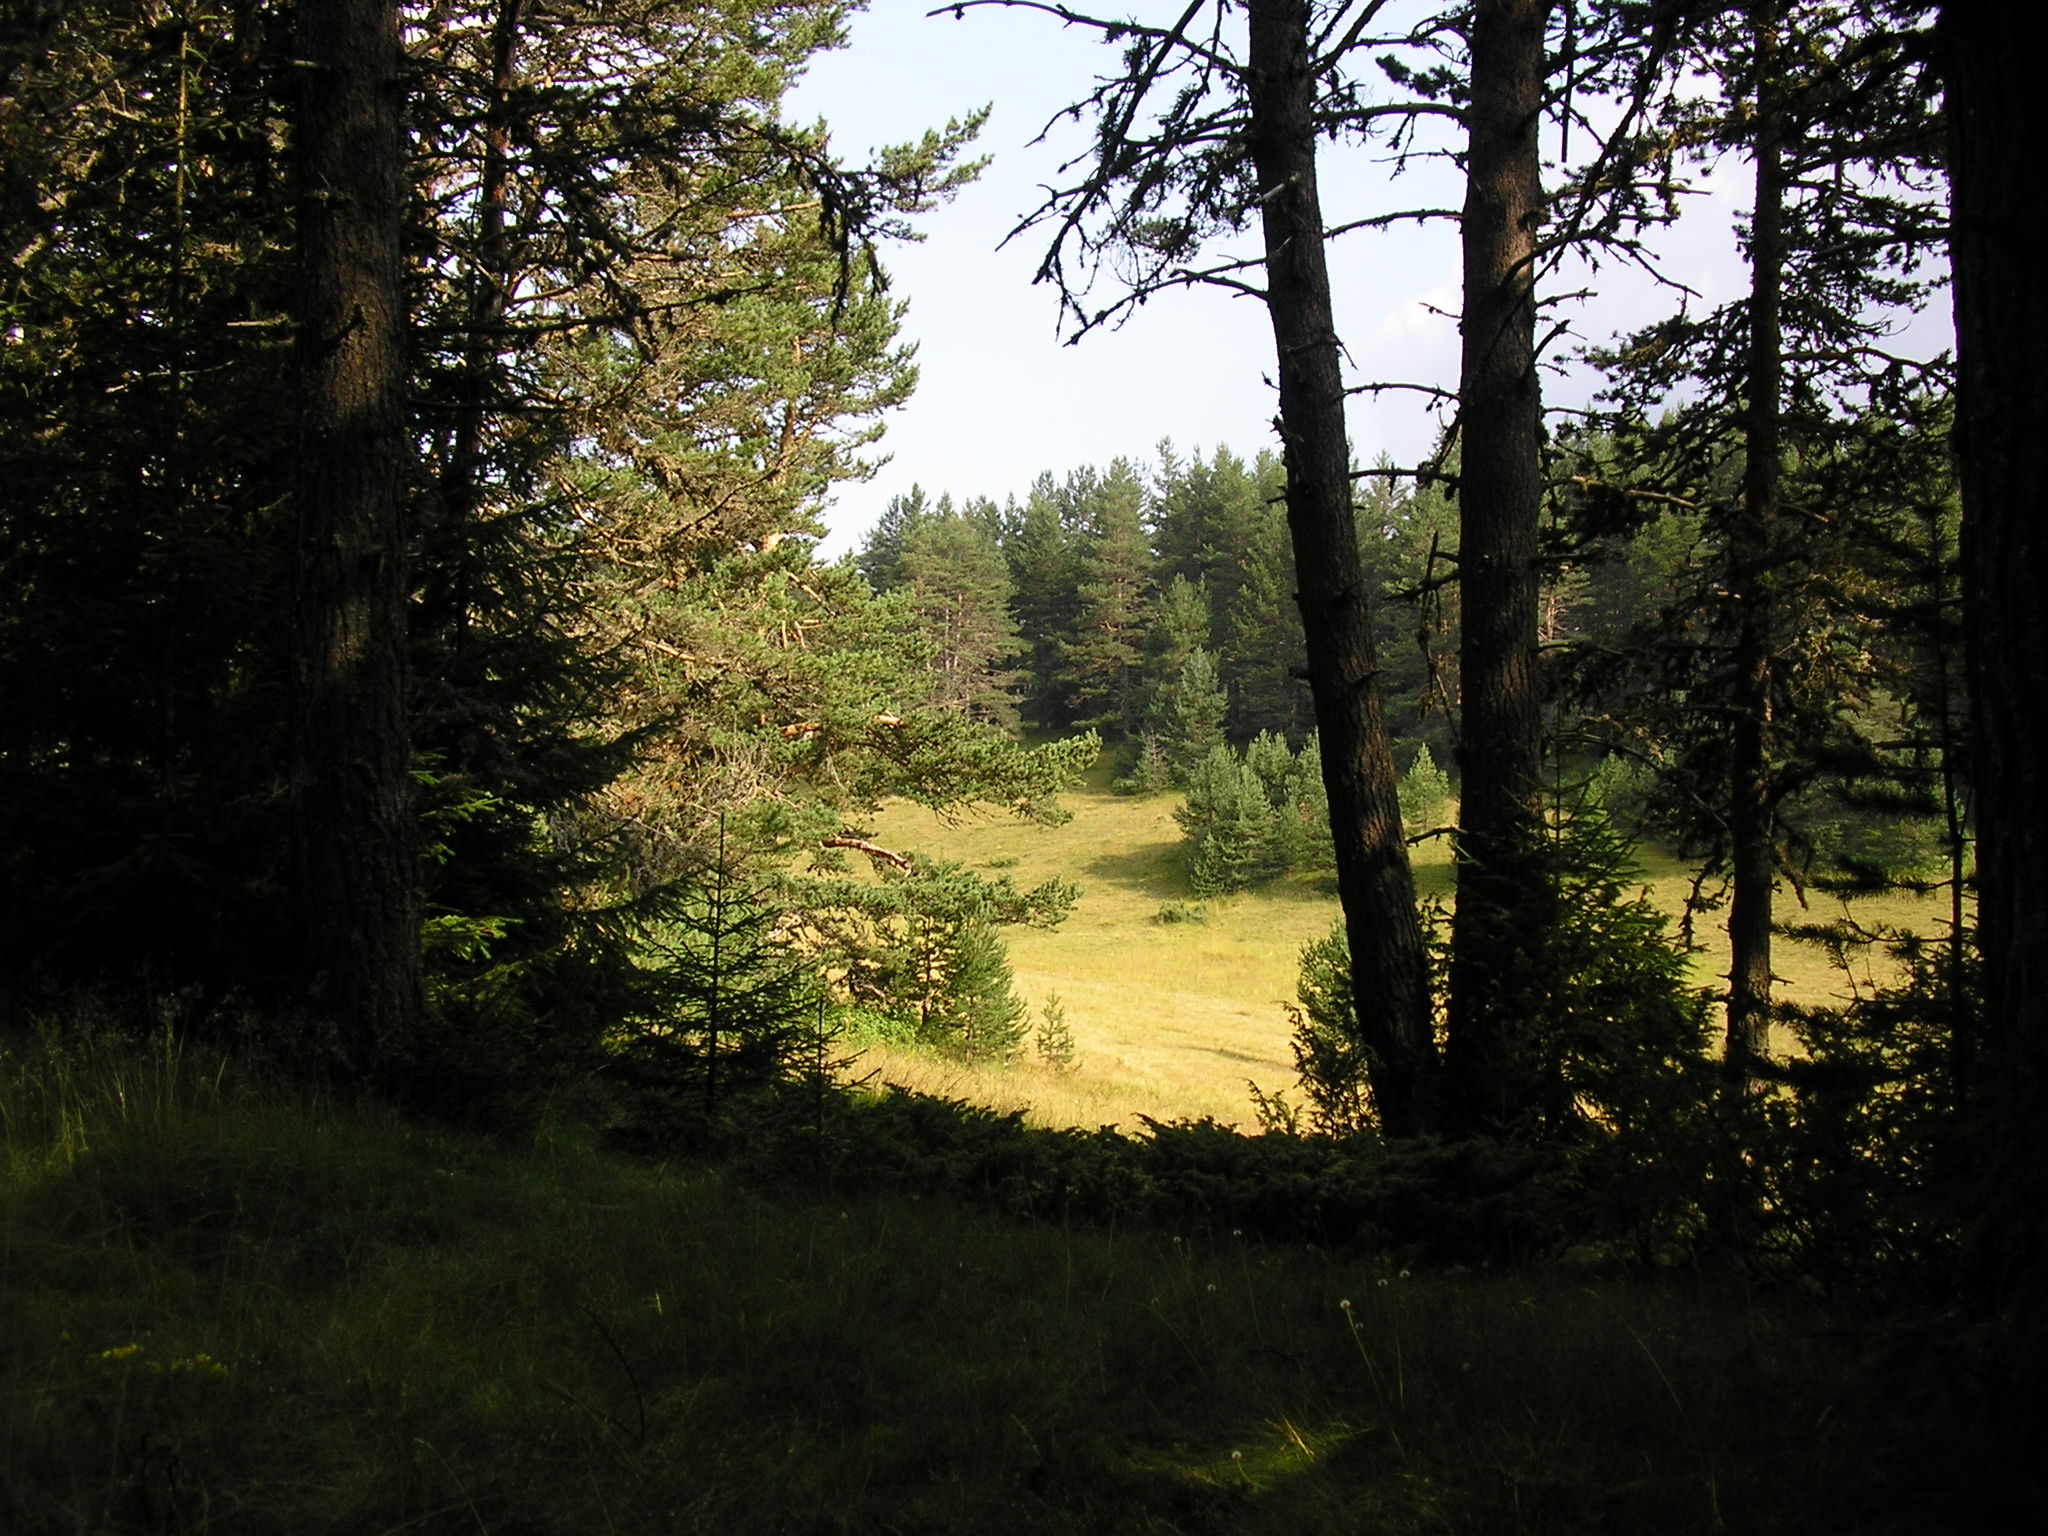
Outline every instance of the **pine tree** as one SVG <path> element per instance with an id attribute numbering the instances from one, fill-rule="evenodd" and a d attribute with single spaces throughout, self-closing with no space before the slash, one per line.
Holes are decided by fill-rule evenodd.
<path id="1" fill-rule="evenodd" d="M 2047 755 L 2038 730 L 2045 570 L 2038 522 L 2045 481 L 2038 409 L 2045 331 L 2033 265 L 2040 247 L 2040 206 L 2025 196 L 2038 111 L 2030 48 L 2017 45 L 2012 8 L 1970 7 L 1943 0 L 1937 32 L 1947 53 L 1946 148 L 1954 182 L 1953 263 L 1957 312 L 1959 477 L 1964 520 L 1962 587 L 1980 888 L 1986 1061 L 1993 1086 L 1978 1123 L 1995 1159 L 1973 1204 L 1972 1302 L 2022 1354 L 2010 1375 L 2017 1403 L 2036 1395 L 2042 1367 L 2037 1335 L 2027 1324 L 2048 1288 L 2048 1135 L 2048 988 L 2041 973 L 2048 960 L 2048 828 L 2038 774 Z"/>
<path id="2" fill-rule="evenodd" d="M 1013 612 L 1026 645 L 1023 661 L 1024 717 L 1034 726 L 1048 731 L 1069 729 L 1077 721 L 1064 662 L 1079 613 L 1080 535 L 1063 511 L 1060 490 L 1048 473 L 1035 482 L 1014 531 L 1003 545 L 1013 582 Z"/>
<path id="3" fill-rule="evenodd" d="M 1293 551 L 1281 508 L 1261 505 L 1246 523 L 1239 582 L 1226 614 L 1224 665 L 1231 687 L 1230 730 L 1235 739 L 1247 739 L 1264 730 L 1296 735 L 1307 725 L 1310 714 L 1300 613 L 1295 598 Z"/>
<path id="4" fill-rule="evenodd" d="M 1160 593 L 1146 649 L 1146 668 L 1150 702 L 1147 709 L 1148 723 L 1155 729 L 1167 728 L 1173 693 L 1182 669 L 1191 653 L 1199 648 L 1213 651 L 1210 605 L 1205 585 L 1175 574 Z"/>
<path id="5" fill-rule="evenodd" d="M 1221 895 L 1246 889 L 1279 874 L 1285 867 L 1278 814 L 1266 780 L 1227 745 L 1218 745 L 1189 775 L 1183 804 L 1173 813 L 1183 832 L 1189 884 L 1197 896 Z"/>
<path id="6" fill-rule="evenodd" d="M 849 1000 L 904 1020 L 916 1036 L 934 1048 L 979 1061 L 1004 1060 L 1016 1052 L 1027 1033 L 1027 1012 L 1014 994 L 1006 949 L 997 930 L 1005 925 L 1057 926 L 1072 908 L 1076 888 L 1057 880 L 1025 893 L 1005 879 L 985 881 L 958 864 L 916 858 L 888 867 L 881 883 L 841 883 L 834 900 L 812 913 L 816 942 L 836 953 Z"/>
<path id="7" fill-rule="evenodd" d="M 1227 702 L 1221 690 L 1213 657 L 1206 649 L 1197 647 L 1186 656 L 1173 691 L 1163 747 L 1176 781 L 1185 784 L 1212 752 L 1224 743 L 1223 725 Z"/>
<path id="8" fill-rule="evenodd" d="M 1744 243 L 1753 281 L 1745 298 L 1703 317 L 1680 316 L 1639 333 L 1610 355 L 1620 410 L 1607 478 L 1586 476 L 1608 502 L 1678 504 L 1703 514 L 1696 561 L 1645 664 L 1652 674 L 1638 690 L 1648 750 L 1677 772 L 1676 807 L 1714 807 L 1686 824 L 1731 880 L 1727 1070 L 1732 1084 L 1747 1088 L 1769 1061 L 1775 889 L 1795 832 L 1797 799 L 1816 778 L 1818 761 L 1849 735 L 1868 660 L 1837 576 L 1850 552 L 1836 525 L 1788 514 L 1824 470 L 1855 411 L 1895 416 L 1923 373 L 1878 344 L 1897 310 L 1925 301 L 1917 255 L 1936 235 L 1928 168 L 1933 149 L 1921 51 L 1876 12 L 1858 17 L 1830 4 L 1775 0 L 1690 35 L 1721 95 L 1681 110 L 1679 137 L 1748 156 L 1755 192 Z M 1789 40 L 1827 34 L 1842 46 L 1819 54 Z M 1668 402 L 1690 389 L 1695 397 L 1674 410 Z"/>
<path id="9" fill-rule="evenodd" d="M 1459 479 L 1461 630 L 1458 761 L 1461 787 L 1446 1070 L 1453 1115 L 1474 1130 L 1500 1121 L 1530 1086 L 1512 1074 L 1520 987 L 1502 961 L 1529 946 L 1545 912 L 1532 896 L 1540 835 L 1541 689 L 1537 673 L 1538 539 L 1543 488 L 1541 389 L 1536 360 L 1538 226 L 1547 210 L 1538 141 L 1548 67 L 1545 47 L 1551 0 L 1477 0 L 1470 14 L 1465 202 L 1459 224 L 1463 263 L 1459 421 L 1462 453 Z"/>
<path id="10" fill-rule="evenodd" d="M 0 961 L 10 985 L 181 988 L 204 1004 L 232 990 L 262 1002 L 298 995 L 280 971 L 297 951 L 285 924 L 291 858 L 281 796 L 287 746 L 294 379 L 286 318 L 295 282 L 285 143 L 245 128 L 252 111 L 273 101 L 265 41 L 281 23 L 270 7 L 165 14 L 131 8 L 45 7 L 41 30 L 0 61 L 0 342 L 0 826 Z"/>
<path id="11" fill-rule="evenodd" d="M 914 484 L 908 492 L 891 497 L 880 516 L 864 538 L 855 563 L 876 593 L 884 593 L 906 584 L 903 562 L 910 541 L 938 511 L 929 503 L 921 486 Z"/>
<path id="12" fill-rule="evenodd" d="M 1142 722 L 1144 641 L 1151 626 L 1155 595 L 1152 557 L 1143 524 L 1144 488 L 1130 462 L 1119 459 L 1101 476 L 1086 475 L 1078 501 L 1088 529 L 1075 590 L 1076 608 L 1072 639 L 1063 646 L 1063 673 L 1071 689 L 1075 724 L 1101 732 L 1114 742 L 1134 738 Z"/>
<path id="13" fill-rule="evenodd" d="M 1014 728 L 1019 714 L 1013 688 L 1020 675 L 1010 665 L 1022 648 L 1011 607 L 1011 581 L 1004 557 L 986 529 L 942 503 L 939 511 L 905 532 L 897 561 L 898 583 L 904 588 L 925 636 L 933 642 L 934 701 L 974 718 Z"/>
<path id="14" fill-rule="evenodd" d="M 1049 994 L 1044 1001 L 1039 1021 L 1033 1032 L 1034 1049 L 1041 1063 L 1056 1074 L 1066 1075 L 1078 1070 L 1076 1043 L 1062 1003 L 1057 994 Z"/>
<path id="15" fill-rule="evenodd" d="M 1252 466 L 1220 445 L 1205 459 L 1198 453 L 1183 464 L 1168 443 L 1161 445 L 1150 534 L 1160 563 L 1161 579 L 1169 584 L 1177 578 L 1200 585 L 1211 599 L 1210 634 L 1219 641 L 1223 636 L 1246 570 L 1248 552 L 1257 541 L 1282 490 L 1282 477 L 1277 456 L 1263 451 Z"/>
<path id="16" fill-rule="evenodd" d="M 786 917 L 751 878 L 721 816 L 711 860 L 681 880 L 648 933 L 647 964 L 657 978 L 662 1007 L 633 1021 L 617 1041 L 613 1071 L 647 1100 L 637 1111 L 646 1129 L 659 1130 L 658 1117 L 692 1111 L 710 1116 L 735 1097 L 783 1079 L 798 1071 L 804 1023 L 814 1011 L 821 989 L 814 961 L 792 946 Z"/>
<path id="17" fill-rule="evenodd" d="M 1404 824 L 1411 836 L 1441 827 L 1451 797 L 1449 780 L 1435 762 L 1428 745 L 1425 741 L 1419 746 L 1401 783 L 1401 801 Z"/>
<path id="18" fill-rule="evenodd" d="M 1346 391 L 1332 311 L 1317 167 L 1319 137 L 1331 120 L 1325 94 L 1369 29 L 1371 11 L 1349 28 L 1322 27 L 1306 0 L 1251 0 L 1241 54 L 1220 2 L 1203 44 L 1190 32 L 1208 7 L 1197 3 L 1176 24 L 1156 25 L 1062 11 L 1066 20 L 1097 31 L 1120 49 L 1124 68 L 1074 109 L 1098 121 L 1097 153 L 1078 162 L 1075 181 L 1051 189 L 1032 219 L 1056 230 L 1040 275 L 1058 284 L 1064 309 L 1082 331 L 1110 322 L 1158 291 L 1210 282 L 1243 294 L 1248 264 L 1237 250 L 1207 250 L 1211 237 L 1259 224 L 1263 252 L 1257 286 L 1274 328 L 1288 523 L 1294 550 L 1310 687 L 1318 723 L 1339 883 L 1360 990 L 1387 1001 L 1366 1021 L 1387 1129 L 1397 1135 L 1421 1133 L 1436 1122 L 1436 1060 L 1412 876 L 1400 834 L 1395 771 L 1378 684 L 1370 596 L 1360 569 L 1345 418 Z M 1118 288 L 1107 304 L 1091 300 L 1092 283 L 1107 270 Z"/>
<path id="19" fill-rule="evenodd" d="M 1006 948 L 990 923 L 976 918 L 945 935 L 936 947 L 935 986 L 926 991 L 923 1024 L 930 1038 L 941 1039 L 971 1062 L 1005 1061 L 1016 1053 L 1027 1033 L 1028 1017 L 1023 1003 L 1014 995 Z"/>

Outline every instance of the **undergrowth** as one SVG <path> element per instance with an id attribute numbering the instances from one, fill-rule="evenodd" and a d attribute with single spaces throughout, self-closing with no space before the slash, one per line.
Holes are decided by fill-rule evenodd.
<path id="1" fill-rule="evenodd" d="M 491 1141 L 259 1081 L 170 1047 L 63 1049 L 29 1038 L 0 1059 L 0 1529 L 9 1532 L 1062 1532 L 1869 1532 L 1971 1528 L 1936 1456 L 1900 1454 L 1899 1426 L 1866 1404 L 1853 1354 L 1794 1307 L 1680 1275 L 1653 1281 L 1562 1265 L 1488 1275 L 1426 1268 L 1361 1231 L 1337 1246 L 1278 1240 L 1215 1220 L 1064 1219 L 1055 1203 L 964 1202 L 933 1177 L 862 1173 L 846 1140 L 783 1156 L 635 1164 L 563 1128 Z"/>

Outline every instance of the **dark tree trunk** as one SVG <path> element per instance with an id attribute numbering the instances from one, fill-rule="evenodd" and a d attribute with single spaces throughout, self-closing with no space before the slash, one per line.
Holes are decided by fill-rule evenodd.
<path id="1" fill-rule="evenodd" d="M 1727 1082 L 1746 1089 L 1770 1048 L 1771 950 L 1775 869 L 1770 757 L 1775 618 L 1773 592 L 1780 490 L 1780 399 L 1782 366 L 1781 279 L 1785 187 L 1775 86 L 1777 21 L 1775 0 L 1762 0 L 1755 9 L 1756 91 L 1755 199 L 1749 255 L 1752 268 L 1741 506 L 1732 525 L 1728 556 L 1736 626 L 1731 738 L 1729 831 L 1732 884 L 1728 925 L 1731 952 L 1724 1071 Z"/>
<path id="2" fill-rule="evenodd" d="M 1249 91 L 1252 153 L 1260 187 L 1269 309 L 1276 341 L 1281 433 L 1287 470 L 1287 514 L 1296 556 L 1310 689 L 1314 699 L 1362 1044 L 1370 1054 L 1370 1081 L 1384 1131 L 1393 1137 L 1419 1134 L 1437 1125 L 1437 1071 L 1423 951 L 1378 678 L 1366 588 L 1356 541 L 1339 342 L 1334 328 L 1315 166 L 1314 86 L 1307 54 L 1307 0 L 1252 0 L 1249 10 Z"/>
<path id="3" fill-rule="evenodd" d="M 1537 544 L 1542 500 L 1541 395 L 1535 361 L 1534 255 L 1543 202 L 1538 138 L 1545 73 L 1545 31 L 1551 0 L 1478 0 L 1472 20 L 1467 191 L 1461 227 L 1464 273 L 1460 407 L 1461 799 L 1447 1068 L 1453 1113 L 1463 1129 L 1478 1131 L 1544 1105 L 1515 1035 L 1525 1010 L 1520 961 L 1540 948 L 1548 921 L 1547 886 L 1537 862 L 1541 836 L 1541 720 L 1537 654 L 1539 581 Z"/>
<path id="4" fill-rule="evenodd" d="M 490 407 L 503 395 L 499 367 L 511 283 L 510 216 L 513 95 L 518 83 L 517 63 L 526 0 L 502 0 L 492 29 L 490 90 L 476 196 L 476 221 L 469 279 L 471 289 L 455 423 L 440 480 L 440 515 L 431 559 L 438 569 L 423 603 L 423 624 L 446 631 L 446 685 L 459 690 L 468 681 L 472 567 L 472 528 L 483 500 L 485 434 Z M 456 772 L 470 766 L 464 762 L 450 762 Z"/>
<path id="5" fill-rule="evenodd" d="M 2032 6 L 1946 0 L 1938 24 L 1945 53 L 1959 383 L 1956 434 L 1963 508 L 1963 604 L 1971 763 L 1978 841 L 1979 942 L 1983 969 L 1983 1043 L 1978 1066 L 1985 1146 L 1992 1160 L 1976 1222 L 1974 1257 L 1980 1303 L 2018 1318 L 2033 1338 L 2048 1285 L 2048 890 L 2048 551 L 2048 294 L 2040 268 L 2048 229 L 2037 181 L 2043 118 L 2038 58 L 2041 22 Z"/>
<path id="6" fill-rule="evenodd" d="M 297 18 L 300 287 L 301 424 L 294 641 L 295 716 L 291 776 L 306 1003 L 321 1038 L 306 1043 L 338 1071 L 374 1074 L 403 1040 L 421 1012 L 420 916 L 405 699 L 407 564 L 400 503 L 407 454 L 403 408 L 406 303 L 402 249 L 405 151 L 401 62 L 396 10 L 387 0 L 301 0 Z"/>

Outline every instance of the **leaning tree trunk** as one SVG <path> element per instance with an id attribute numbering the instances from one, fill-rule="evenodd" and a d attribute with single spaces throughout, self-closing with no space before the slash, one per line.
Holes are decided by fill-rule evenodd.
<path id="1" fill-rule="evenodd" d="M 1538 138 L 1545 73 L 1545 31 L 1551 0 L 1478 0 L 1472 20 L 1467 191 L 1461 226 L 1464 272 L 1460 409 L 1460 806 L 1447 1068 L 1453 1116 L 1466 1131 L 1499 1127 L 1522 1113 L 1558 1114 L 1519 1033 L 1528 1012 L 1523 960 L 1540 948 L 1549 919 L 1541 852 L 1541 719 L 1537 656 L 1539 583 L 1537 545 L 1542 496 L 1541 395 L 1536 367 L 1534 258 L 1543 199 Z"/>
<path id="2" fill-rule="evenodd" d="M 293 669 L 295 708 L 291 777 L 305 1002 L 320 1037 L 307 1043 L 332 1069 L 373 1074 L 421 1012 L 420 915 L 405 698 L 407 563 L 400 504 L 407 455 L 403 407 L 406 307 L 402 245 L 405 199 L 402 67 L 396 9 L 388 0 L 300 0 L 297 21 L 300 307 L 297 319 L 302 388 Z"/>
<path id="3" fill-rule="evenodd" d="M 1959 372 L 1956 433 L 1962 500 L 1963 617 L 1977 857 L 1983 1036 L 1977 1071 L 1983 1147 L 1989 1163 L 1973 1223 L 1973 1280 L 1979 1306 L 2005 1315 L 2031 1340 L 2048 1293 L 2048 713 L 2048 441 L 2048 294 L 2039 269 L 2048 234 L 2038 187 L 2038 146 L 2043 127 L 2037 51 L 2027 45 L 2029 7 L 1946 1 L 1941 11 L 1952 202 L 1952 255 Z M 2037 1344 L 2019 1369 L 2044 1365 Z"/>
<path id="4" fill-rule="evenodd" d="M 1393 1137 L 1420 1134 L 1436 1126 L 1437 1071 L 1422 944 L 1378 679 L 1367 592 L 1356 539 L 1339 343 L 1334 327 L 1315 167 L 1314 79 L 1307 56 L 1308 0 L 1253 0 L 1249 7 L 1249 91 L 1252 153 L 1261 195 L 1268 306 L 1275 336 L 1288 519 L 1296 557 L 1310 688 L 1316 712 L 1361 1041 L 1368 1052 L 1370 1081 L 1384 1131 Z"/>
<path id="5" fill-rule="evenodd" d="M 1755 15 L 1756 89 L 1755 203 L 1749 246 L 1752 281 L 1749 321 L 1742 499 L 1729 538 L 1730 587 L 1736 619 L 1731 735 L 1729 825 L 1732 886 L 1728 924 L 1731 954 L 1724 1073 L 1729 1084 L 1746 1089 L 1770 1049 L 1771 955 L 1775 869 L 1770 757 L 1775 618 L 1773 594 L 1780 492 L 1780 398 L 1782 366 L 1781 282 L 1785 188 L 1775 83 L 1777 18 L 1775 0 L 1761 0 Z"/>

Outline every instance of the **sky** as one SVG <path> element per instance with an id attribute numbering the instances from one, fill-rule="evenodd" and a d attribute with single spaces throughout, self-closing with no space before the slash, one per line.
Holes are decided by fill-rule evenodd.
<path id="1" fill-rule="evenodd" d="M 978 144 L 990 167 L 950 204 L 919 219 L 923 242 L 884 248 L 894 293 L 909 303 L 904 335 L 917 344 L 921 383 L 910 405 L 891 415 L 879 452 L 890 460 L 869 481 L 841 486 L 827 512 L 827 556 L 852 548 L 891 499 L 918 483 L 931 495 L 1022 497 L 1036 475 L 1127 456 L 1147 464 L 1166 437 L 1183 452 L 1225 446 L 1246 457 L 1274 444 L 1273 344 L 1263 306 L 1211 288 L 1156 297 L 1121 327 L 1063 345 L 1056 293 L 1032 280 L 1046 243 L 1034 230 L 1003 243 L 1066 158 L 1086 147 L 1085 125 L 1064 124 L 1051 145 L 1031 142 L 1118 57 L 1091 34 L 1041 12 L 986 7 L 929 18 L 929 0 L 874 0 L 851 23 L 848 47 L 815 59 L 788 108 L 795 119 L 824 118 L 842 158 L 859 162 L 871 148 L 911 140 L 985 105 L 992 109 Z M 1337 241 L 1331 252 L 1333 296 L 1352 381 L 1392 379 L 1450 387 L 1457 381 L 1459 262 L 1454 225 L 1443 221 Z M 1733 231 L 1748 199 L 1745 166 L 1732 165 L 1702 177 L 1685 221 L 1665 242 L 1671 269 L 1709 306 L 1741 294 L 1748 282 Z M 1326 146 L 1318 166 L 1327 222 L 1394 207 L 1455 205 L 1462 195 L 1450 168 L 1412 169 L 1395 183 L 1380 150 Z M 1349 424 L 1356 458 L 1417 462 L 1435 442 L 1439 424 L 1421 395 L 1394 393 L 1353 399 Z M 1614 266 L 1559 275 L 1551 289 L 1594 288 L 1598 303 L 1575 312 L 1580 339 L 1597 340 L 1671 310 L 1674 293 Z M 1546 383 L 1550 401 L 1582 404 L 1590 386 L 1583 374 Z M 1147 15 L 1161 0 L 1107 0 L 1109 10 Z"/>

